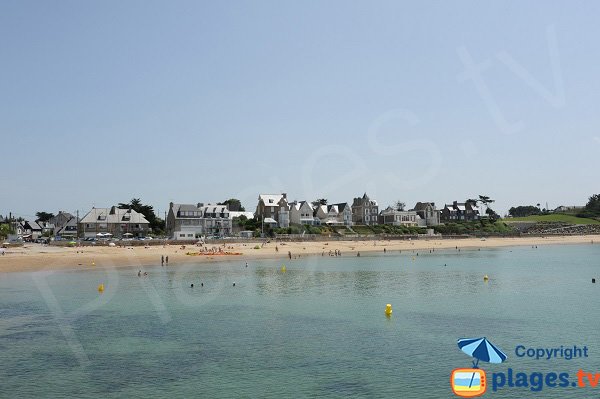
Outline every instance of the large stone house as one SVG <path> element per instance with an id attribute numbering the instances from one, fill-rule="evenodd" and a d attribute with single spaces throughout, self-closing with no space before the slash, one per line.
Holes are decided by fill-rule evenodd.
<path id="1" fill-rule="evenodd" d="M 418 226 L 420 218 L 416 211 L 400 211 L 391 207 L 388 207 L 380 213 L 379 218 L 379 223 L 384 224 L 398 226 Z"/>
<path id="2" fill-rule="evenodd" d="M 197 204 L 176 204 L 171 202 L 169 205 L 169 211 L 167 215 L 166 228 L 169 237 L 178 240 L 194 240 L 200 236 L 211 237 L 224 237 L 231 236 L 232 232 L 232 219 L 227 205 L 216 205 L 199 203 Z"/>
<path id="3" fill-rule="evenodd" d="M 287 200 L 287 196 L 286 192 L 281 194 L 260 194 L 258 198 L 258 202 L 255 214 L 257 219 L 266 223 L 272 224 L 271 219 L 276 223 L 278 227 L 285 228 L 289 227 L 290 223 L 290 207 Z"/>
<path id="4" fill-rule="evenodd" d="M 374 225 L 378 223 L 379 208 L 377 203 L 375 200 L 371 200 L 365 192 L 364 195 L 361 197 L 354 198 L 351 211 L 352 213 L 352 220 L 353 224 Z"/>
<path id="5" fill-rule="evenodd" d="M 468 201 L 464 203 L 459 203 L 455 200 L 451 205 L 445 204 L 441 212 L 441 221 L 445 222 L 464 221 L 469 221 L 478 220 L 480 217 L 479 211 L 475 203 Z"/>
<path id="6" fill-rule="evenodd" d="M 100 233 L 104 234 L 108 233 L 116 238 L 120 238 L 124 236 L 145 237 L 150 231 L 149 223 L 143 214 L 137 212 L 131 209 L 121 209 L 113 205 L 111 208 L 92 208 L 79 222 L 79 232 L 85 237 L 95 237 Z"/>
<path id="7" fill-rule="evenodd" d="M 420 226 L 435 226 L 440 224 L 440 211 L 435 208 L 435 203 L 431 202 L 417 202 L 415 206 L 412 210 L 415 211 L 420 218 L 419 223 Z"/>

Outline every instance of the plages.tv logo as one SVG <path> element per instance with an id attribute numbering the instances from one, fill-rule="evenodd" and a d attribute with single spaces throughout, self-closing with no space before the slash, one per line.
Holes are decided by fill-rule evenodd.
<path id="1" fill-rule="evenodd" d="M 474 397 L 482 395 L 485 393 L 488 385 L 485 371 L 478 367 L 480 361 L 491 363 L 503 363 L 507 358 L 506 354 L 490 342 L 485 336 L 481 338 L 464 338 L 458 340 L 458 347 L 466 354 L 472 357 L 474 360 L 471 368 L 458 368 L 453 370 L 450 379 L 450 384 L 455 395 L 462 397 Z"/>

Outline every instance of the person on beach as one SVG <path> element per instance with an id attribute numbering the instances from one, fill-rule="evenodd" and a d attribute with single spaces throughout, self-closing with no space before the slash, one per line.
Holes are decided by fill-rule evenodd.
<path id="1" fill-rule="evenodd" d="M 246 269 L 248 266 L 248 262 L 246 262 L 245 265 Z"/>
<path id="2" fill-rule="evenodd" d="M 140 269 L 138 272 L 138 278 L 139 276 L 140 278 L 142 273 Z"/>
<path id="3" fill-rule="evenodd" d="M 288 256 L 291 261 L 292 257 L 291 251 L 288 251 Z"/>
<path id="4" fill-rule="evenodd" d="M 166 265 L 168 265 L 169 261 L 169 259 L 168 254 L 165 259 Z"/>
<path id="5" fill-rule="evenodd" d="M 164 260 L 164 255 L 162 255 L 161 258 L 161 266 L 164 266 L 164 262 L 165 258 Z"/>

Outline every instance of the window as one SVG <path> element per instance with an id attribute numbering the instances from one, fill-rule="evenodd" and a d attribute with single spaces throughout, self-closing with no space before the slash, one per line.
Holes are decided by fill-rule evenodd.
<path id="1" fill-rule="evenodd" d="M 185 237 L 185 234 L 179 234 L 179 237 Z"/>

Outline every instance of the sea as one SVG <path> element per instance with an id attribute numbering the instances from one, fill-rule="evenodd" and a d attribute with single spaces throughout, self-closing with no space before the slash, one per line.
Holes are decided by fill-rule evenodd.
<path id="1" fill-rule="evenodd" d="M 362 253 L 360 258 L 346 253 L 339 257 L 318 256 L 273 260 L 248 259 L 179 265 L 140 265 L 131 269 L 99 264 L 83 271 L 49 271 L 0 274 L 0 398 L 452 398 L 451 376 L 454 369 L 470 369 L 476 359 L 459 349 L 457 339 L 484 337 L 508 357 L 502 364 L 478 363 L 483 372 L 484 397 L 511 398 L 600 398 L 600 309 L 600 245 L 596 244 L 565 245 Z M 580 355 L 567 360 L 565 349 L 587 348 L 573 354 Z M 549 349 L 553 356 L 537 358 L 538 349 Z M 568 373 L 568 386 L 559 386 L 561 373 Z M 385 315 L 386 304 L 392 304 L 393 314 Z M 586 387 L 576 386 L 581 378 Z"/>

